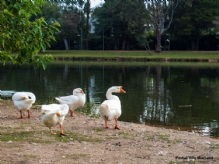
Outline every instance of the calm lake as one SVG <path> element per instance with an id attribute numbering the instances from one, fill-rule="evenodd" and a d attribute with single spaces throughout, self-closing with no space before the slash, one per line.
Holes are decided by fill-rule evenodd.
<path id="1" fill-rule="evenodd" d="M 166 126 L 170 128 L 174 128 L 183 130 L 196 131 L 203 134 L 215 137 L 219 137 L 219 63 L 200 63 L 152 62 L 74 62 L 63 61 L 48 65 L 47 70 L 39 69 L 35 69 L 30 66 L 14 66 L 10 65 L 4 66 L 0 66 L 0 90 L 31 91 L 36 95 L 37 101 L 45 103 L 57 96 L 62 96 L 72 94 L 73 89 L 79 87 L 83 89 L 87 96 L 87 101 L 94 102 L 98 106 L 105 98 L 105 93 L 109 87 L 117 85 L 122 85 L 127 94 L 117 94 L 120 98 L 122 105 L 122 115 L 119 120 L 130 122 L 143 123 L 156 126 Z"/>

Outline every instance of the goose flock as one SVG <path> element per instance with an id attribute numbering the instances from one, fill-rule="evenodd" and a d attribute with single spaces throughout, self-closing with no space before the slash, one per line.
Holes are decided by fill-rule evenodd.
<path id="1" fill-rule="evenodd" d="M 79 107 L 84 106 L 84 105 L 86 101 L 86 97 L 84 91 L 80 88 L 75 88 L 72 95 L 58 97 L 54 98 L 60 103 L 58 104 L 47 104 L 41 105 L 42 121 L 45 126 L 49 128 L 51 134 L 56 134 L 52 131 L 52 127 L 59 125 L 60 129 L 60 136 L 65 136 L 66 134 L 64 132 L 63 127 L 63 123 L 65 118 L 69 111 L 71 117 L 75 117 L 74 110 Z M 106 128 L 110 128 L 109 127 L 107 123 L 108 121 L 115 120 L 115 125 L 114 129 L 119 129 L 118 124 L 118 119 L 121 115 L 122 111 L 121 108 L 121 104 L 120 100 L 118 96 L 111 94 L 114 93 L 127 93 L 123 90 L 123 86 L 112 86 L 107 90 L 106 95 L 106 100 L 102 102 L 98 109 L 100 116 L 104 119 Z M 27 118 L 30 118 L 30 110 L 32 106 L 35 102 L 36 101 L 36 97 L 33 93 L 29 92 L 17 92 L 12 96 L 12 100 L 16 109 L 20 112 L 20 116 L 19 119 L 23 119 L 24 117 L 24 112 L 27 112 Z"/>

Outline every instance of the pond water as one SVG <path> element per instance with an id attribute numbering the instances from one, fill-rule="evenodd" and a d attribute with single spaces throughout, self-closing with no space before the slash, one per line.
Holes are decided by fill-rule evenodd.
<path id="1" fill-rule="evenodd" d="M 122 106 L 122 115 L 119 120 L 130 122 L 143 123 L 151 125 L 162 126 L 185 130 L 193 130 L 208 136 L 219 137 L 219 63 L 179 63 L 171 62 L 167 63 L 143 62 L 71 62 L 63 61 L 48 65 L 47 70 L 39 69 L 35 69 L 30 66 L 14 66 L 10 65 L 4 66 L 0 66 L 0 90 L 31 91 L 36 95 L 38 103 L 46 103 L 55 97 L 72 94 L 73 88 L 81 87 L 87 95 L 87 101 L 94 102 L 98 106 L 105 98 L 105 93 L 109 87 L 117 85 L 122 85 L 127 94 L 117 94 L 120 98 Z"/>

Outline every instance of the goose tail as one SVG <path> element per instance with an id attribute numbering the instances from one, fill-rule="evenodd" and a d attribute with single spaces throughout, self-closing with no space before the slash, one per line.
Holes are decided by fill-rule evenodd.
<path id="1" fill-rule="evenodd" d="M 108 118 L 110 114 L 110 112 L 109 108 L 107 104 L 101 104 L 99 107 L 99 112 L 101 116 L 101 117 L 106 118 L 107 117 Z"/>

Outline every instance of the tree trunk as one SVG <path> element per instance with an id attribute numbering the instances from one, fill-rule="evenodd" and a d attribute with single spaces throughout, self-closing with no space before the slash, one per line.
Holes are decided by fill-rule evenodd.
<path id="1" fill-rule="evenodd" d="M 90 0 L 87 0 L 86 9 L 86 18 L 87 16 L 86 20 L 86 24 L 85 39 L 85 49 L 88 50 L 88 40 L 89 28 L 90 30 L 89 25 L 90 11 Z"/>
<path id="2" fill-rule="evenodd" d="M 156 42 L 155 52 L 160 53 L 161 51 L 161 35 L 160 30 L 156 29 L 156 36 L 157 44 Z"/>
<path id="3" fill-rule="evenodd" d="M 125 50 L 126 40 L 124 39 L 122 43 L 122 50 Z"/>
<path id="4" fill-rule="evenodd" d="M 192 41 L 191 45 L 191 49 L 197 51 L 198 51 L 199 47 L 199 43 L 200 39 L 198 37 L 197 39 Z"/>

